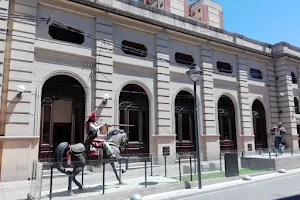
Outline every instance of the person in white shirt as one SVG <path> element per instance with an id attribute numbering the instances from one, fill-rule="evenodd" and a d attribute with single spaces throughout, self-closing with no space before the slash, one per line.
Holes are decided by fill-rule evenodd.
<path id="1" fill-rule="evenodd" d="M 279 147 L 282 142 L 282 137 L 285 133 L 286 135 L 286 131 L 284 127 L 283 127 L 281 122 L 279 122 L 277 126 L 278 127 L 276 127 L 272 129 L 271 130 L 275 136 L 274 141 L 274 145 L 277 151 L 278 149 L 279 151 Z"/>

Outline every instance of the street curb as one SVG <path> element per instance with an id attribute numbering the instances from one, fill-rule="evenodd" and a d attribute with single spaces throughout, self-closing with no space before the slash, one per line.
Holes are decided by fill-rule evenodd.
<path id="1" fill-rule="evenodd" d="M 244 183 L 239 183 L 235 185 L 226 186 L 221 188 L 217 188 L 213 189 L 213 192 L 223 191 L 224 190 L 233 188 L 237 188 L 242 186 L 256 183 L 275 179 L 275 180 L 278 179 L 282 178 L 284 176 L 288 176 L 294 174 L 298 172 L 293 172 L 293 173 L 280 176 L 276 177 L 272 177 L 261 180 L 257 180 L 253 182 L 244 181 Z M 166 200 L 179 200 L 183 198 L 195 196 L 202 194 L 206 194 L 212 192 L 212 190 L 211 189 L 202 191 L 199 188 L 199 191 L 196 191 L 189 194 L 185 194 L 174 197 L 167 197 L 163 199 Z M 257 176 L 262 176 L 268 174 L 277 174 L 276 170 L 272 172 L 266 173 L 263 172 L 263 175 L 262 173 L 258 173 L 254 175 L 252 175 L 252 177 Z M 198 182 L 194 182 L 196 186 L 198 186 Z M 240 177 L 236 179 L 236 180 L 240 180 Z M 208 185 L 212 185 L 214 184 L 210 184 Z M 194 189 L 196 188 L 192 188 L 190 189 Z M 231 181 L 226 181 L 229 182 Z M 218 182 L 221 183 L 223 182 Z M 224 182 L 226 182 L 225 180 Z M 158 193 L 157 195 L 159 195 Z"/>
<path id="2" fill-rule="evenodd" d="M 227 178 L 227 177 L 212 179 L 203 180 L 203 186 L 212 185 L 214 184 L 228 182 L 243 179 L 241 178 L 245 175 L 242 176 L 230 177 Z M 260 172 L 251 174 L 247 174 L 250 175 L 252 177 L 264 175 L 273 173 L 277 173 L 274 171 L 269 171 L 265 172 Z M 190 184 L 190 188 L 194 188 L 198 187 L 198 181 L 193 181 L 191 182 L 187 182 Z M 188 188 L 187 188 L 185 189 L 190 189 Z"/>

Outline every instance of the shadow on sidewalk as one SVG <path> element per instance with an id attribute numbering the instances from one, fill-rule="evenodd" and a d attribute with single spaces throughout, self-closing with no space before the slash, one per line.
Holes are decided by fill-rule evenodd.
<path id="1" fill-rule="evenodd" d="M 78 188 L 74 186 L 72 187 L 75 189 L 72 190 L 75 195 L 78 194 L 86 193 L 95 192 L 99 191 L 103 189 L 103 186 L 102 185 L 98 185 L 100 186 L 91 187 L 80 189 L 76 189 L 74 188 Z M 70 196 L 70 195 L 66 189 L 65 191 L 56 192 L 54 191 L 53 190 L 52 197 L 59 197 Z M 48 196 L 50 195 L 45 195 Z"/>
<path id="2" fill-rule="evenodd" d="M 288 197 L 277 199 L 275 200 L 299 200 L 300 198 L 300 194 L 298 195 L 296 195 Z"/>

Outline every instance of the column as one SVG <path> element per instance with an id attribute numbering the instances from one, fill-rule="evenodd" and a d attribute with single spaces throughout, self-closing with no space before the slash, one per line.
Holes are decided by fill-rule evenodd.
<path id="1" fill-rule="evenodd" d="M 172 133 L 171 108 L 170 85 L 170 75 L 169 62 L 168 64 L 169 58 L 169 37 L 167 33 L 161 32 L 156 34 L 156 54 L 157 58 L 156 65 L 157 69 L 156 86 L 157 105 L 156 104 L 157 110 L 157 126 L 155 139 L 156 143 L 156 152 L 160 157 L 163 152 L 163 148 L 169 148 L 170 152 L 170 156 L 168 158 L 168 162 L 174 162 L 176 158 L 176 137 L 175 133 Z M 161 158 L 159 162 L 163 161 Z M 162 58 L 164 60 L 158 60 Z M 155 149 L 152 150 L 155 151 Z"/>
<path id="2" fill-rule="evenodd" d="M 292 84 L 291 77 L 290 68 L 289 64 L 287 60 L 283 58 L 280 58 L 275 61 L 275 68 L 276 74 L 278 78 L 277 85 L 277 92 L 279 111 L 279 118 L 283 125 L 286 129 L 287 133 L 291 135 L 286 136 L 287 143 L 288 147 L 292 148 L 295 150 L 299 150 L 298 143 L 298 139 L 296 119 L 294 109 L 294 97 Z"/>
<path id="3" fill-rule="evenodd" d="M 238 97 L 239 106 L 235 109 L 239 111 L 240 120 L 239 119 L 237 123 L 241 121 L 241 125 L 237 124 L 236 134 L 237 134 L 237 144 L 238 150 L 244 149 L 247 151 L 252 149 L 253 151 L 255 148 L 255 143 L 254 136 L 252 130 L 252 121 L 251 119 L 252 115 L 250 112 L 249 94 L 248 81 L 248 74 L 247 61 L 245 56 L 239 54 L 237 57 L 237 70 L 238 74 L 237 75 L 239 87 L 238 92 L 239 99 Z M 238 111 L 236 114 L 237 118 L 238 116 Z M 239 131 L 239 128 L 241 128 L 241 131 Z"/>
<path id="4" fill-rule="evenodd" d="M 220 149 L 219 133 L 217 133 L 216 122 L 218 120 L 218 116 L 216 112 L 216 102 L 217 100 L 215 94 L 214 96 L 213 67 L 212 48 L 208 46 L 203 45 L 201 48 L 201 59 L 203 71 L 203 76 L 201 85 L 202 107 L 202 115 L 203 123 L 203 133 L 201 136 L 201 141 L 203 141 L 201 149 L 203 153 L 203 159 L 217 159 L 219 155 Z"/>
<path id="5" fill-rule="evenodd" d="M 112 60 L 113 52 L 113 23 L 111 19 L 101 16 L 102 17 L 97 17 L 96 22 L 96 34 L 97 38 L 102 38 L 107 41 L 100 40 L 96 41 L 96 50 L 97 48 L 96 57 L 96 66 L 95 70 L 93 83 L 95 87 L 94 99 L 96 99 L 92 103 L 96 112 L 97 118 L 100 118 L 104 122 L 110 124 L 114 123 L 114 112 L 113 107 L 114 103 L 113 94 L 114 96 L 113 87 L 112 77 L 113 71 L 113 58 Z M 108 100 L 106 106 L 103 102 L 105 93 L 110 96 Z M 93 94 L 93 87 L 92 92 Z"/>

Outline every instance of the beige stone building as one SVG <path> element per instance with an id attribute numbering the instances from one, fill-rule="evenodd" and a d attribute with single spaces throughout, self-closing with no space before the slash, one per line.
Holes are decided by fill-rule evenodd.
<path id="1" fill-rule="evenodd" d="M 0 151 L 0 163 L 1 181 L 25 180 L 30 176 L 33 160 L 47 161 L 53 159 L 53 151 L 60 141 L 83 142 L 85 135 L 84 122 L 87 114 L 95 109 L 100 119 L 110 124 L 122 123 L 136 125 L 129 130 L 130 145 L 125 153 L 138 156 L 144 154 L 162 155 L 163 147 L 170 148 L 170 161 L 175 163 L 176 153 L 195 151 L 194 128 L 193 85 L 185 73 L 193 62 L 198 64 L 205 73 L 198 84 L 199 116 L 199 127 L 201 135 L 201 149 L 204 156 L 212 159 L 224 150 L 254 151 L 260 148 L 271 148 L 272 139 L 268 135 L 270 128 L 281 121 L 291 135 L 287 136 L 288 145 L 296 151 L 298 147 L 297 125 L 300 121 L 298 101 L 299 97 L 300 49 L 284 42 L 273 45 L 257 41 L 244 36 L 223 30 L 223 19 L 222 6 L 211 1 L 205 0 L 189 5 L 185 0 L 163 0 L 139 2 L 120 0 L 1 0 L 0 4 L 1 12 L 0 29 L 0 86 L 1 92 Z"/>

